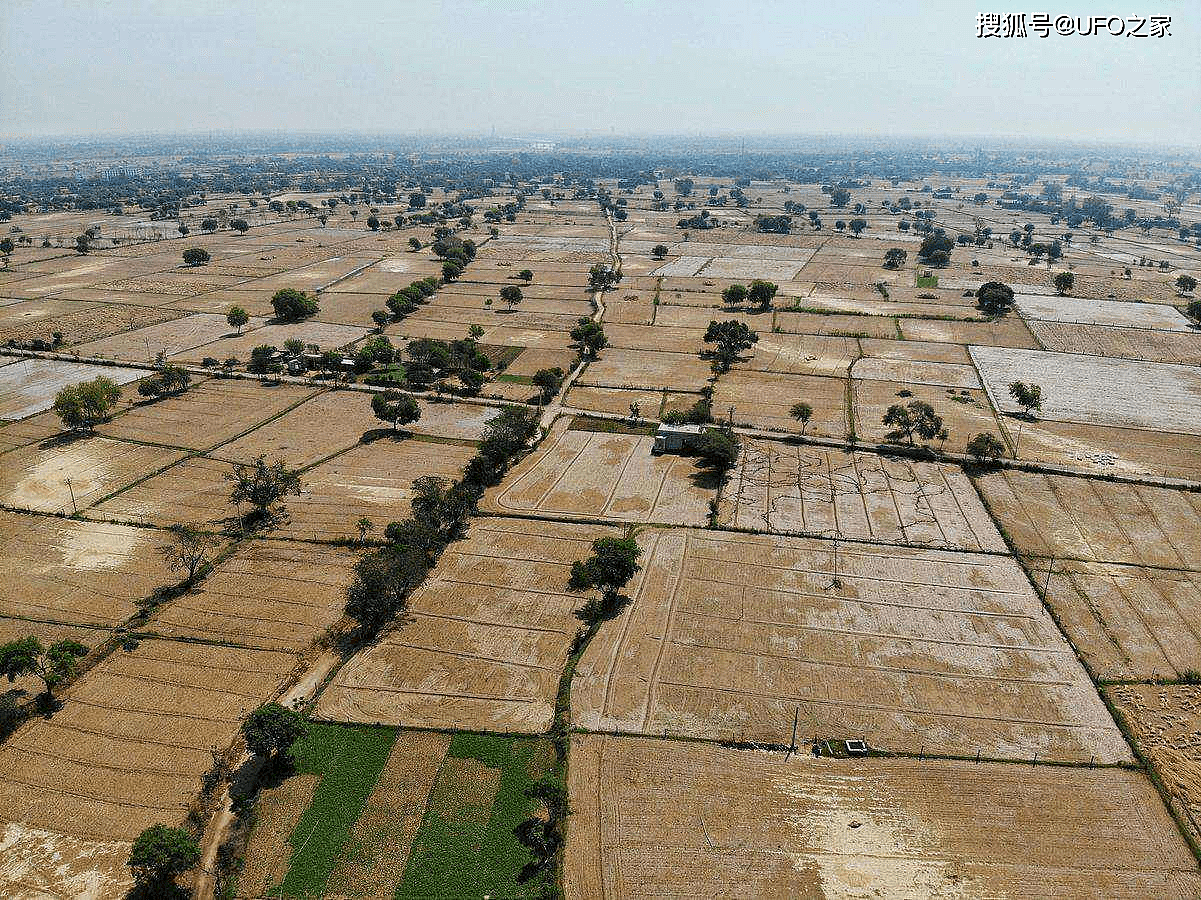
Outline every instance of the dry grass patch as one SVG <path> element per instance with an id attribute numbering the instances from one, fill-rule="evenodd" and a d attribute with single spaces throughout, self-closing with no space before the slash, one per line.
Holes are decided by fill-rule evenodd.
<path id="1" fill-rule="evenodd" d="M 805 433 L 843 439 L 846 435 L 846 381 L 839 378 L 735 370 L 724 374 L 718 379 L 712 405 L 714 418 L 726 420 L 732 406 L 734 423 L 787 432 L 800 432 L 802 426 L 791 416 L 790 409 L 798 401 L 808 402 L 813 407 L 813 414 Z"/>

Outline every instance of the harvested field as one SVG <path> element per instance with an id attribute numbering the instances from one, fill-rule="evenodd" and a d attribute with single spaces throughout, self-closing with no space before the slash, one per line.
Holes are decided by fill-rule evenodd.
<path id="1" fill-rule="evenodd" d="M 1081 354 L 1184 365 L 1201 365 L 1201 335 L 1194 332 L 1171 331 L 1092 325 L 1082 325 L 1054 322 L 1034 322 L 1029 325 L 1032 332 L 1047 351 L 1074 354 Z"/>
<path id="2" fill-rule="evenodd" d="M 855 361 L 850 373 L 854 378 L 864 380 L 875 380 L 957 388 L 980 389 L 982 385 L 974 367 L 969 364 L 951 364 L 938 362 L 901 360 L 865 357 Z"/>
<path id="3" fill-rule="evenodd" d="M 1006 425 L 1012 443 L 1020 436 L 1019 450 L 1022 458 L 1076 467 L 1105 474 L 1152 475 L 1201 481 L 1201 444 L 1194 435 L 1046 421 L 1026 422 L 1007 418 Z"/>
<path id="4" fill-rule="evenodd" d="M 209 343 L 234 333 L 223 314 L 195 314 L 82 344 L 75 348 L 81 355 L 127 360 L 145 363 L 152 362 L 160 352 L 172 357 L 188 349 Z"/>
<path id="5" fill-rule="evenodd" d="M 565 372 L 570 372 L 577 358 L 577 354 L 573 351 L 559 350 L 545 350 L 534 348 L 527 348 L 521 352 L 517 358 L 505 368 L 504 373 L 510 375 L 532 376 L 541 369 L 558 367 Z"/>
<path id="6" fill-rule="evenodd" d="M 954 364 L 971 364 L 971 360 L 966 348 L 960 345 L 912 340 L 897 340 L 861 338 L 858 342 L 865 357 L 870 357 L 908 361 L 934 362 Z"/>
<path id="7" fill-rule="evenodd" d="M 1082 298 L 1018 293 L 1014 298 L 1015 304 L 1025 320 L 1107 326 L 1122 326 L 1140 329 L 1152 329 L 1191 332 L 1195 328 L 1187 317 L 1170 305 L 1162 304 L 1094 300 Z"/>
<path id="8" fill-rule="evenodd" d="M 49 441 L 16 449 L 0 457 L 0 496 L 6 506 L 50 513 L 69 514 L 86 509 L 108 495 L 182 458 L 182 451 L 116 441 L 101 437 L 83 437 L 58 441 Z"/>
<path id="9" fill-rule="evenodd" d="M 722 526 L 759 531 L 809 534 L 972 550 L 1006 551 L 1004 544 L 969 480 L 958 466 L 766 441 L 743 439 L 741 455 L 722 490 L 718 521 Z"/>
<path id="10" fill-rule="evenodd" d="M 5 306 L 0 311 L 0 343 L 38 339 L 50 341 L 56 332 L 62 335 L 64 344 L 68 346 L 179 318 L 184 314 L 176 310 L 126 305 L 90 303 L 65 300 L 32 300 Z"/>
<path id="11" fill-rule="evenodd" d="M 886 442 L 891 429 L 883 424 L 882 420 L 888 408 L 895 404 L 903 405 L 916 400 L 928 402 L 943 419 L 949 437 L 945 443 L 946 449 L 959 452 L 975 434 L 985 431 L 999 436 L 1000 429 L 985 390 L 961 388 L 952 388 L 908 382 L 894 382 L 855 378 L 853 385 L 855 418 L 855 430 L 859 437 L 879 443 Z"/>
<path id="12" fill-rule="evenodd" d="M 254 347 L 264 345 L 280 347 L 289 339 L 299 339 L 308 344 L 316 344 L 324 349 L 340 348 L 353 343 L 369 334 L 368 328 L 325 323 L 314 319 L 301 322 L 278 324 L 272 322 L 261 327 L 253 327 L 240 335 L 224 335 L 215 340 L 194 346 L 184 347 L 168 355 L 172 360 L 195 363 L 209 356 L 221 360 L 231 357 L 248 360 Z"/>
<path id="13" fill-rule="evenodd" d="M 773 333 L 760 334 L 749 360 L 734 364 L 735 370 L 755 370 L 786 374 L 803 374 L 845 377 L 853 360 L 860 354 L 854 338 Z"/>
<path id="14" fill-rule="evenodd" d="M 1129 750 L 1073 653 L 1038 600 L 1012 557 L 808 539 L 740 535 L 681 529 L 645 532 L 642 583 L 629 591 L 634 602 L 590 644 L 578 668 L 572 691 L 573 722 L 587 729 L 789 744 L 795 718 L 801 735 L 865 739 L 870 746 L 898 752 L 1024 760 L 1129 761 Z"/>
<path id="15" fill-rule="evenodd" d="M 368 444 L 359 445 L 303 473 L 300 496 L 289 498 L 287 520 L 275 531 L 278 536 L 305 539 L 331 539 L 357 537 L 356 521 L 365 516 L 381 528 L 388 522 L 407 517 L 412 493 L 412 481 L 428 474 L 453 480 L 459 477 L 463 468 L 476 452 L 473 445 L 436 443 L 412 439 L 395 440 L 385 438 Z"/>
<path id="16" fill-rule="evenodd" d="M 704 329 L 656 325 L 652 326 L 640 325 L 613 325 L 606 322 L 604 328 L 611 349 L 603 351 L 607 354 L 619 349 L 625 349 L 643 351 L 656 351 L 689 355 L 698 355 L 706 346 L 703 341 Z"/>
<path id="17" fill-rule="evenodd" d="M 179 580 L 167 567 L 155 548 L 166 542 L 166 535 L 155 530 L 0 511 L 0 600 L 0 608 L 10 615 L 84 625 L 109 626 L 122 622 L 136 611 L 138 602 L 159 587 Z"/>
<path id="18" fill-rule="evenodd" d="M 186 524 L 215 529 L 225 527 L 237 513 L 230 501 L 231 482 L 224 476 L 234 470 L 231 465 L 209 457 L 198 456 L 185 459 L 99 504 L 88 512 L 92 517 L 141 522 L 163 526 Z M 294 505 L 297 498 L 290 499 Z"/>
<path id="19" fill-rule="evenodd" d="M 334 720 L 381 722 L 418 727 L 465 728 L 520 733 L 540 733 L 549 726 L 561 669 L 578 623 L 572 614 L 583 599 L 565 591 L 572 561 L 587 557 L 594 538 L 621 534 L 618 529 L 547 521 L 487 517 L 474 520 L 466 538 L 448 546 L 432 572 L 410 600 L 409 621 L 348 662 L 318 700 L 317 715 Z"/>
<path id="20" fill-rule="evenodd" d="M 584 735 L 573 738 L 569 793 L 574 814 L 566 848 L 565 894 L 570 900 L 651 896 L 845 897 L 1003 897 L 1190 898 L 1201 892 L 1195 861 L 1146 777 L 1133 771 L 904 759 L 834 760 L 632 738 Z"/>
<path id="21" fill-rule="evenodd" d="M 245 851 L 242 868 L 238 875 L 237 896 L 249 900 L 264 897 L 278 891 L 278 886 L 287 872 L 293 848 L 288 840 L 304 812 L 310 807 L 319 778 L 312 774 L 300 774 L 285 780 L 280 784 L 261 791 L 255 801 L 255 824 Z"/>
<path id="22" fill-rule="evenodd" d="M 243 543 L 231 557 L 220 563 L 201 585 L 162 608 L 147 627 L 158 634 L 285 651 L 303 651 L 341 619 L 345 600 L 344 589 L 351 579 L 351 571 L 358 554 L 348 549 L 322 548 L 271 540 Z"/>
<path id="23" fill-rule="evenodd" d="M 1201 534 L 1195 526 L 1201 511 L 1201 494 L 1164 488 L 1099 481 L 1087 478 L 1046 475 L 1032 472 L 1008 471 L 985 475 L 976 480 L 989 508 L 1021 555 L 1077 559 L 1088 562 L 1113 562 L 1178 569 L 1201 569 Z"/>
<path id="24" fill-rule="evenodd" d="M 1140 428 L 1201 435 L 1201 368 L 1079 355 L 973 346 L 970 350 L 994 405 L 1003 412 L 1015 414 L 1021 410 L 1008 395 L 1008 384 L 1018 379 L 1044 386 L 1044 404 L 1039 417 L 1056 421 Z"/>
<path id="25" fill-rule="evenodd" d="M 132 877 L 127 865 L 131 844 L 127 841 L 94 841 L 8 822 L 0 833 L 0 893 L 11 898 L 69 897 L 75 900 L 103 900 L 125 896 L 132 884 Z"/>
<path id="26" fill-rule="evenodd" d="M 618 521 L 703 525 L 707 520 L 710 500 L 716 497 L 717 478 L 697 465 L 695 459 L 674 454 L 651 455 L 654 440 L 652 436 L 589 432 L 570 429 L 568 419 L 560 419 L 536 452 L 517 465 L 502 484 L 487 493 L 482 508 L 498 513 L 541 514 L 567 518 L 608 519 Z"/>
<path id="27" fill-rule="evenodd" d="M 902 337 L 906 340 L 981 345 L 997 348 L 1017 348 L 1034 349 L 1038 346 L 1026 325 L 1017 317 L 1012 316 L 989 322 L 967 322 L 921 319 L 900 319 L 898 323 Z"/>
<path id="28" fill-rule="evenodd" d="M 577 381 L 579 385 L 618 388 L 663 389 L 678 391 L 696 391 L 704 387 L 710 375 L 710 366 L 708 362 L 695 355 L 615 348 L 603 350 L 597 360 L 591 361 Z"/>
<path id="29" fill-rule="evenodd" d="M 1194 838 L 1201 838 L 1201 687 L 1193 685 L 1132 685 L 1111 685 L 1104 688 L 1106 695 L 1117 708 L 1135 743 L 1157 771 L 1171 797 L 1172 804 L 1189 826 Z"/>
<path id="30" fill-rule="evenodd" d="M 283 412 L 313 394 L 310 388 L 281 384 L 270 386 L 247 380 L 210 379 L 180 394 L 147 403 L 139 403 L 97 430 L 108 437 L 140 442 L 164 444 L 190 449 L 207 449 L 241 435 L 260 423 Z"/>
<path id="31" fill-rule="evenodd" d="M 103 376 L 121 385 L 140 379 L 147 374 L 145 370 L 93 365 L 42 359 L 23 359 L 0 367 L 0 421 L 21 419 L 52 408 L 56 394 L 64 387 Z"/>
<path id="32" fill-rule="evenodd" d="M 230 744 L 244 716 L 273 695 L 295 663 L 292 655 L 155 640 L 145 640 L 132 652 L 116 651 L 69 689 L 65 706 L 50 719 L 30 720 L 0 747 L 0 805 L 6 822 L 56 830 L 68 836 L 96 840 L 131 840 L 144 828 L 157 822 L 180 824 L 200 786 L 200 776 L 214 764 L 210 751 Z"/>
<path id="33" fill-rule="evenodd" d="M 805 433 L 841 439 L 846 436 L 846 381 L 840 378 L 745 371 L 735 369 L 718 378 L 712 404 L 714 418 L 723 420 L 729 417 L 731 406 L 735 423 L 761 428 L 789 432 L 799 432 L 802 426 L 790 415 L 790 407 L 801 399 L 813 406 L 813 414 Z"/>
<path id="34" fill-rule="evenodd" d="M 874 338 L 896 338 L 900 336 L 896 319 L 882 316 L 863 316 L 798 312 L 782 310 L 775 314 L 775 327 L 784 332 L 815 335 L 854 336 Z"/>
<path id="35" fill-rule="evenodd" d="M 1047 598 L 1073 644 L 1100 679 L 1176 679 L 1188 672 L 1201 671 L 1201 628 L 1197 627 L 1201 612 L 1201 573 L 1115 564 L 1041 560 L 1032 562 L 1033 576 L 1044 586 Z"/>
<path id="36" fill-rule="evenodd" d="M 662 391 L 581 387 L 572 387 L 563 403 L 568 408 L 625 415 L 629 415 L 631 403 L 638 404 L 640 418 L 658 420 L 666 396 L 669 409 L 679 405 L 689 406 L 700 397 L 696 395 L 677 395 Z M 0 441 L 5 433 L 0 430 Z"/>

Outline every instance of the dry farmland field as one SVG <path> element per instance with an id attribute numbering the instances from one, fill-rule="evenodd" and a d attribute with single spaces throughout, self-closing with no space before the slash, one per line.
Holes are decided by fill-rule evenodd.
<path id="1" fill-rule="evenodd" d="M 682 529 L 642 532 L 645 570 L 622 617 L 589 646 L 577 671 L 572 693 L 574 721 L 586 729 L 789 744 L 795 719 L 800 734 L 863 739 L 884 750 L 1023 759 L 1123 762 L 1131 755 L 1087 677 L 1015 562 L 1007 556 L 922 550 L 856 542 L 740 535 Z"/>
<path id="2" fill-rule="evenodd" d="M 569 419 L 560 419 L 540 447 L 512 471 L 507 479 L 485 500 L 485 508 L 503 514 L 537 514 L 558 518 L 582 518 L 672 524 L 703 525 L 707 518 L 710 499 L 715 498 L 716 478 L 699 468 L 694 459 L 673 454 L 651 455 L 654 438 L 648 435 L 595 432 L 571 428 Z"/>
<path id="3" fill-rule="evenodd" d="M 424 585 L 412 596 L 408 621 L 348 663 L 321 696 L 316 709 L 321 716 L 339 721 L 376 722 L 417 727 L 490 729 L 507 732 L 538 733 L 550 725 L 554 696 L 567 650 L 578 624 L 571 613 L 581 601 L 566 590 L 571 562 L 587 555 L 589 543 L 599 536 L 620 534 L 619 529 L 546 521 L 489 517 L 475 520 L 466 538 L 449 546 Z"/>
<path id="4" fill-rule="evenodd" d="M 966 762 L 875 759 L 850 762 L 729 749 L 709 744 L 684 744 L 636 738 L 586 735 L 573 739 L 569 787 L 573 813 L 566 855 L 565 895 L 573 900 L 645 896 L 836 897 L 1026 897 L 1189 898 L 1201 892 L 1195 861 L 1145 777 L 1125 770 L 1045 767 Z"/>
<path id="5" fill-rule="evenodd" d="M 734 469 L 722 490 L 718 521 L 723 526 L 754 531 L 794 533 L 974 550 L 1004 551 L 1004 544 L 971 484 L 958 467 L 871 454 L 821 449 L 812 446 L 746 439 Z"/>

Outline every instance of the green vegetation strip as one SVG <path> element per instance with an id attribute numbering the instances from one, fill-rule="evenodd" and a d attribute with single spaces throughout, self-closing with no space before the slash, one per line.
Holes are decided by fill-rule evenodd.
<path id="1" fill-rule="evenodd" d="M 938 285 L 938 275 L 932 275 L 926 276 L 922 275 L 916 275 L 916 288 L 936 288 Z"/>
<path id="2" fill-rule="evenodd" d="M 553 879 L 553 870 L 522 881 L 522 869 L 534 859 L 515 834 L 518 825 L 536 814 L 542 804 L 526 795 L 532 784 L 555 763 L 549 741 L 492 734 L 456 733 L 434 784 L 423 822 L 415 838 L 402 882 L 396 892 L 396 898 L 461 897 L 513 897 L 542 895 Z"/>
<path id="3" fill-rule="evenodd" d="M 338 860 L 367 799 L 383 769 L 396 738 L 397 729 L 375 726 L 347 726 L 310 723 L 308 734 L 292 748 L 297 772 L 316 774 L 321 777 L 310 807 L 301 817 L 290 839 L 293 851 L 288 872 L 279 888 L 285 896 L 317 897 L 326 895 L 325 885 Z"/>

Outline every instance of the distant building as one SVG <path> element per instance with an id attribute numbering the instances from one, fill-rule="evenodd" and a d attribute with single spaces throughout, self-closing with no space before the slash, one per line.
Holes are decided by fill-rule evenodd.
<path id="1" fill-rule="evenodd" d="M 548 141 L 534 141 L 531 146 L 534 151 L 551 151 L 555 150 L 557 146 L 556 142 Z"/>

